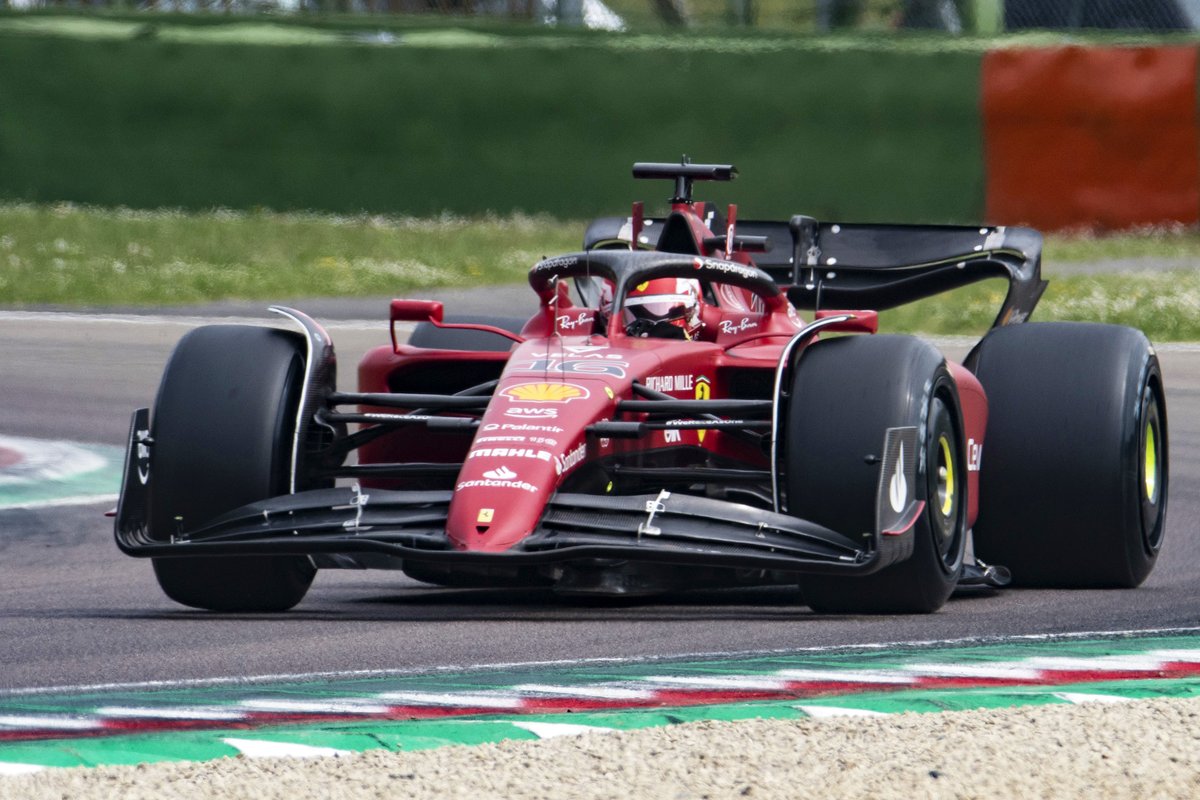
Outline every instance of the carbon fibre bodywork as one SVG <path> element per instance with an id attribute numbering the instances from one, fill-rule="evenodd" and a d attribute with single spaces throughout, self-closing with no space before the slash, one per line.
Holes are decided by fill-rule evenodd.
<path id="1" fill-rule="evenodd" d="M 731 166 L 639 165 L 643 177 L 673 177 L 678 181 L 670 215 L 645 219 L 638 204 L 629 218 L 598 219 L 588 230 L 583 251 L 542 260 L 528 274 L 537 307 L 516 333 L 497 324 L 443 322 L 441 303 L 395 300 L 391 307 L 392 341 L 370 351 L 359 365 L 357 392 L 337 390 L 334 345 L 320 325 L 296 309 L 275 308 L 303 332 L 303 383 L 283 447 L 291 463 L 288 492 L 200 518 L 173 517 L 172 530 L 157 529 L 151 507 L 172 502 L 155 494 L 155 428 L 148 409 L 135 411 L 116 523 L 116 542 L 126 554 L 149 558 L 307 556 L 317 568 L 393 567 L 438 582 L 553 584 L 565 591 L 627 593 L 661 590 L 681 583 L 682 570 L 716 584 L 794 581 L 797 575 L 869 575 L 906 560 L 914 553 L 914 528 L 926 510 L 930 475 L 923 417 L 882 427 L 870 445 L 852 455 L 873 480 L 873 522 L 847 530 L 794 514 L 804 483 L 789 475 L 789 448 L 798 447 L 789 408 L 806 352 L 830 333 L 875 333 L 877 310 L 1000 274 L 1011 286 L 995 325 L 1024 322 L 1046 286 L 1039 273 L 1040 235 L 1027 229 L 849 225 L 796 217 L 781 223 L 737 222 L 734 206 L 723 221 L 690 198 L 691 180 L 732 178 Z M 953 501 L 963 503 L 961 538 L 977 514 L 978 472 L 987 421 L 987 396 L 968 367 L 943 363 L 953 445 L 944 444 L 950 463 L 965 465 Z M 618 313 L 633 288 L 659 278 L 695 281 L 703 287 L 702 332 L 689 340 L 632 336 Z M 468 330 L 476 344 L 468 349 L 438 344 L 437 330 Z M 402 342 L 395 326 L 408 320 L 423 323 L 417 345 Z M 800 319 L 796 307 L 815 309 L 812 320 Z"/>

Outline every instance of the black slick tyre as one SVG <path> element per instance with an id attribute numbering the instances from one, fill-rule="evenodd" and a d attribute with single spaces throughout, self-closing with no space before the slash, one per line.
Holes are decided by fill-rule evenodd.
<path id="1" fill-rule="evenodd" d="M 153 455 L 150 485 L 150 532 L 160 542 L 238 506 L 289 492 L 292 443 L 304 374 L 303 339 L 297 334 L 269 328 L 220 325 L 194 329 L 179 342 L 166 366 L 157 397 L 152 421 Z M 306 593 L 316 572 L 308 558 L 300 556 L 156 557 L 152 565 L 161 588 L 172 599 L 187 606 L 216 611 L 281 611 L 295 606 Z"/>
<path id="2" fill-rule="evenodd" d="M 1159 360 L 1142 332 L 1121 326 L 1087 323 L 1028 323 L 995 329 L 981 341 L 974 369 L 989 398 L 989 417 L 982 457 L 979 518 L 973 530 L 977 557 L 1008 567 L 1017 585 L 1079 588 L 1134 587 L 1143 582 L 1155 564 L 1164 535 L 1169 471 L 1166 405 Z"/>
<path id="3" fill-rule="evenodd" d="M 941 355 L 934 347 L 911 336 L 845 336 L 818 342 L 802 354 L 794 372 L 786 423 L 785 482 L 789 513 L 854 537 L 872 531 L 880 465 L 870 457 L 880 454 L 888 427 L 917 427 L 919 447 L 918 482 L 927 505 L 911 532 L 911 556 L 872 574 L 860 576 L 811 575 L 801 581 L 805 602 L 815 611 L 826 613 L 928 613 L 938 610 L 950 596 L 961 573 L 966 541 L 967 488 L 965 451 L 958 393 Z"/>

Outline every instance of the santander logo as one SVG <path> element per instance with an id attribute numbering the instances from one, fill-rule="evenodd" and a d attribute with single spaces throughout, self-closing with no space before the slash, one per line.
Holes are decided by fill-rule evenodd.
<path id="1" fill-rule="evenodd" d="M 501 466 L 483 473 L 483 479 L 461 481 L 456 486 L 456 490 L 463 490 L 477 487 L 507 489 L 517 489 L 535 494 L 539 492 L 538 486 L 518 479 L 518 474 L 506 466 Z"/>
<path id="2" fill-rule="evenodd" d="M 487 471 L 483 473 L 484 477 L 493 480 L 511 480 L 517 477 L 517 473 L 502 465 L 496 469 Z"/>

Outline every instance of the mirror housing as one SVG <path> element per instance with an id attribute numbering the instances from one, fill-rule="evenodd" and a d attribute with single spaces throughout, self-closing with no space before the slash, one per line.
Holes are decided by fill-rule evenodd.
<path id="1" fill-rule="evenodd" d="M 843 315 L 851 315 L 851 319 L 832 324 L 822 330 L 828 332 L 861 333 L 875 334 L 878 330 L 878 312 L 874 310 L 843 310 L 823 309 L 815 312 L 814 319 L 816 320 Z"/>
<path id="2" fill-rule="evenodd" d="M 438 323 L 443 320 L 443 302 L 428 300 L 414 300 L 392 299 L 390 306 L 390 322 L 400 321 L 421 322 L 428 321 Z"/>

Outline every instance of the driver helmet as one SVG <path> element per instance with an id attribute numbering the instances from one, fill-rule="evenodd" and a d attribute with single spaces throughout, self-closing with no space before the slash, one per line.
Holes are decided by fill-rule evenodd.
<path id="1" fill-rule="evenodd" d="M 611 314 L 614 295 L 612 282 L 604 279 L 597 278 L 596 281 L 599 286 L 597 296 L 598 314 L 602 319 L 607 320 Z"/>
<path id="2" fill-rule="evenodd" d="M 623 307 L 623 323 L 627 333 L 634 336 L 651 336 L 690 339 L 694 338 L 701 326 L 700 313 L 700 285 L 697 280 L 680 278 L 658 278 L 639 284 L 627 294 Z"/>

